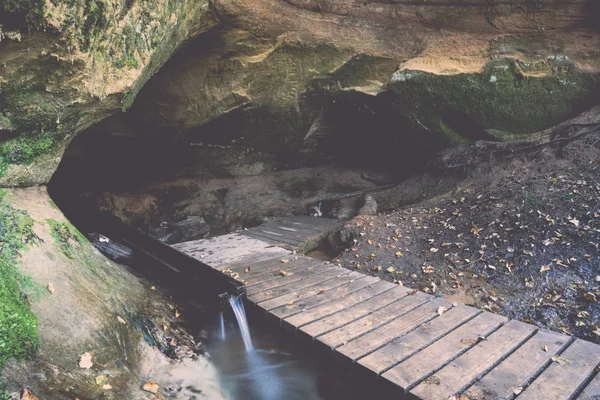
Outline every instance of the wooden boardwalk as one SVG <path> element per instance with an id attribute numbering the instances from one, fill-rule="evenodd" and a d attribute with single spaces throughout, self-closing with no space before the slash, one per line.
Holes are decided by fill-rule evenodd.
<path id="1" fill-rule="evenodd" d="M 600 346 L 592 343 L 449 301 L 311 258 L 295 254 L 294 250 L 306 248 L 307 244 L 341 224 L 336 221 L 307 217 L 296 217 L 273 221 L 239 233 L 174 245 L 177 249 L 246 284 L 248 301 L 287 330 L 300 336 L 352 363 L 365 372 L 385 381 L 410 397 L 427 400 L 456 398 L 477 400 L 506 399 L 600 399 Z"/>

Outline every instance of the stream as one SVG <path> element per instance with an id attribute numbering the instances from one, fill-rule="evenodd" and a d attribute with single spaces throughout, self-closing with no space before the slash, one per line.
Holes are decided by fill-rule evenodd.
<path id="1" fill-rule="evenodd" d="M 340 371 L 335 375 L 320 366 L 316 359 L 303 349 L 296 347 L 284 337 L 266 329 L 256 328 L 247 321 L 241 297 L 229 297 L 230 308 L 219 314 L 219 319 L 215 321 L 208 349 L 211 359 L 219 371 L 221 384 L 227 398 L 234 400 L 316 400 L 365 399 L 367 394 L 359 395 L 360 389 L 351 383 L 351 377 Z"/>

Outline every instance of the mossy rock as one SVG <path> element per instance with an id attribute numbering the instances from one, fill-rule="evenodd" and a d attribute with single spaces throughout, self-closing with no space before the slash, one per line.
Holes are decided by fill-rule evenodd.
<path id="1" fill-rule="evenodd" d="M 39 339 L 37 318 L 29 308 L 29 301 L 25 288 L 29 282 L 27 278 L 18 272 L 17 266 L 18 258 L 30 242 L 34 241 L 36 237 L 33 231 L 33 222 L 27 212 L 15 209 L 0 195 L 0 370 L 7 359 L 29 357 L 35 353 L 40 343 Z"/>
<path id="2" fill-rule="evenodd" d="M 532 75 L 525 64 L 507 60 L 489 63 L 482 73 L 471 74 L 437 75 L 420 71 L 403 70 L 395 73 L 390 84 L 392 95 L 387 96 L 393 107 L 419 125 L 448 137 L 454 142 L 482 139 L 511 139 L 516 134 L 528 134 L 543 130 L 575 116 L 600 101 L 600 75 L 582 72 L 567 60 L 556 59 L 549 62 L 548 73 Z M 486 130 L 493 130 L 494 135 L 490 135 Z"/>

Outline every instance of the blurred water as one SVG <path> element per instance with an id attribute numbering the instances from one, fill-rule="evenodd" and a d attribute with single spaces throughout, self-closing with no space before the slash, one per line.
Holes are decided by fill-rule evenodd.
<path id="1" fill-rule="evenodd" d="M 224 315 L 222 311 L 219 313 L 220 329 L 220 336 L 222 341 L 224 341 L 226 339 L 225 326 Z"/>
<path id="2" fill-rule="evenodd" d="M 232 295 L 229 299 L 230 304 L 237 320 L 241 335 L 245 345 L 245 347 L 248 352 L 252 352 L 253 348 L 252 340 L 250 334 L 248 323 L 243 302 L 242 296 L 238 296 L 234 297 Z"/>
<path id="3" fill-rule="evenodd" d="M 380 391 L 374 381 L 369 382 L 351 375 L 348 371 L 316 358 L 309 348 L 301 346 L 288 336 L 259 320 L 249 322 L 245 318 L 241 325 L 248 328 L 248 335 L 251 339 L 252 350 L 248 351 L 234 314 L 229 310 L 225 310 L 223 320 L 220 316 L 214 321 L 212 333 L 213 340 L 209 341 L 207 349 L 212 361 L 219 371 L 220 384 L 227 398 L 233 400 L 364 400 L 376 398 L 391 398 L 388 394 Z M 238 310 L 243 312 L 243 304 L 238 304 Z"/>

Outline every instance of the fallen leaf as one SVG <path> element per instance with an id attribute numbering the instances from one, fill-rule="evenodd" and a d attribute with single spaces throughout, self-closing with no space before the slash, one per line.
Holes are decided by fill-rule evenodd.
<path id="1" fill-rule="evenodd" d="M 516 395 L 519 395 L 523 390 L 523 388 L 521 387 L 517 387 L 513 389 L 513 393 Z"/>
<path id="2" fill-rule="evenodd" d="M 169 343 L 170 346 L 173 347 L 177 346 L 177 340 L 174 338 L 172 338 Z"/>
<path id="3" fill-rule="evenodd" d="M 163 324 L 163 326 L 162 326 L 164 331 L 167 332 L 168 332 L 168 326 Z"/>
<path id="4" fill-rule="evenodd" d="M 437 311 L 437 312 L 440 316 L 447 311 L 449 310 L 446 307 L 442 306 L 440 306 Z"/>
<path id="5" fill-rule="evenodd" d="M 370 239 L 367 241 L 369 245 L 372 245 L 373 241 Z"/>
<path id="6" fill-rule="evenodd" d="M 142 390 L 155 394 L 159 394 L 158 393 L 160 386 L 152 381 L 151 380 L 149 381 L 143 385 Z"/>
<path id="7" fill-rule="evenodd" d="M 96 384 L 100 386 L 106 383 L 107 383 L 108 379 L 105 375 L 97 375 L 95 379 Z"/>
<path id="8" fill-rule="evenodd" d="M 548 347 L 546 344 L 543 348 L 544 353 L 545 352 L 548 352 Z"/>
<path id="9" fill-rule="evenodd" d="M 33 394 L 29 389 L 26 388 L 22 391 L 21 395 L 20 400 L 39 400 L 38 397 Z"/>
<path id="10" fill-rule="evenodd" d="M 289 275 L 290 275 L 290 273 L 284 270 L 280 270 L 279 273 L 281 276 L 285 277 Z"/>
<path id="11" fill-rule="evenodd" d="M 402 257 L 403 255 L 403 253 L 399 251 L 395 253 L 395 256 L 398 257 Z"/>
<path id="12" fill-rule="evenodd" d="M 47 289 L 50 294 L 54 294 L 55 293 L 55 289 L 53 284 L 50 281 L 47 285 Z"/>
<path id="13" fill-rule="evenodd" d="M 113 388 L 110 384 L 106 384 L 102 386 L 102 389 L 108 391 L 108 390 L 112 390 Z"/>
<path id="14" fill-rule="evenodd" d="M 395 272 L 395 268 L 390 266 L 390 267 L 387 268 L 387 272 L 391 273 L 394 272 Z"/>
<path id="15" fill-rule="evenodd" d="M 576 226 L 577 228 L 579 225 L 580 221 L 574 218 L 573 219 L 569 219 L 569 222 Z"/>
<path id="16" fill-rule="evenodd" d="M 433 266 L 429 265 L 421 267 L 423 272 L 423 273 L 430 274 L 428 273 L 433 273 L 434 269 Z"/>
<path id="17" fill-rule="evenodd" d="M 251 269 L 251 267 L 247 267 L 244 272 L 247 273 L 249 273 Z"/>
<path id="18" fill-rule="evenodd" d="M 556 355 L 552 357 L 552 361 L 556 362 L 560 365 L 563 365 L 572 364 L 572 361 L 570 360 L 557 355 Z"/>
<path id="19" fill-rule="evenodd" d="M 90 369 L 93 365 L 92 360 L 92 356 L 90 353 L 86 352 L 80 356 L 79 363 L 80 368 L 86 369 Z"/>
<path id="20" fill-rule="evenodd" d="M 546 265 L 544 265 L 540 268 L 540 272 L 546 272 L 550 270 L 550 267 Z"/>
<path id="21" fill-rule="evenodd" d="M 118 316 L 117 317 L 118 322 L 122 324 L 126 324 L 127 323 L 122 317 Z"/>
<path id="22" fill-rule="evenodd" d="M 176 308 L 175 313 L 175 318 L 179 318 L 180 316 L 180 314 L 178 310 Z"/>
<path id="23" fill-rule="evenodd" d="M 290 261 L 286 259 L 282 259 L 281 262 L 283 263 L 287 263 Z"/>
<path id="24" fill-rule="evenodd" d="M 155 286 L 151 286 L 151 290 L 156 290 L 156 287 Z"/>

